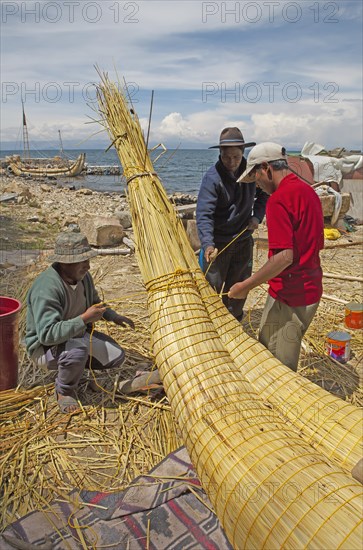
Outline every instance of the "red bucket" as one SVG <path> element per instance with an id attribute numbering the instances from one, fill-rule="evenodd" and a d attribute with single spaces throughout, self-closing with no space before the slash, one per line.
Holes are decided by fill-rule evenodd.
<path id="1" fill-rule="evenodd" d="M 21 302 L 13 298 L 0 296 L 0 391 L 16 388 L 18 380 L 18 349 L 19 337 L 18 328 L 19 314 L 21 307 Z"/>

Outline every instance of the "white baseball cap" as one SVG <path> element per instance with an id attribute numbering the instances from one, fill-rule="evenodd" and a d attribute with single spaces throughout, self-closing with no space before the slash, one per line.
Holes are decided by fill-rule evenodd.
<path id="1" fill-rule="evenodd" d="M 242 183 L 245 179 L 257 165 L 259 165 L 265 162 L 269 162 L 279 160 L 287 160 L 286 148 L 280 145 L 272 142 L 264 142 L 253 147 L 250 152 L 247 159 L 247 164 L 246 169 L 238 179 L 237 181 Z"/>

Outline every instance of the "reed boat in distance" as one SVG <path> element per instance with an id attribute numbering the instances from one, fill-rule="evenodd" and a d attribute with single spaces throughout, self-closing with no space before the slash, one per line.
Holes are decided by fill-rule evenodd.
<path id="1" fill-rule="evenodd" d="M 54 157 L 54 159 L 35 159 L 33 164 L 32 159 L 21 160 L 20 156 L 16 156 L 9 158 L 9 167 L 13 174 L 17 176 L 46 177 L 51 176 L 55 177 L 66 176 L 77 176 L 85 169 L 86 153 L 82 153 L 73 161 L 66 161 L 60 157 Z"/>
<path id="2" fill-rule="evenodd" d="M 23 144 L 23 158 L 19 155 L 13 155 L 6 158 L 8 170 L 17 176 L 44 177 L 78 176 L 86 167 L 86 154 L 82 153 L 74 160 L 69 159 L 65 156 L 60 129 L 58 129 L 60 145 L 60 154 L 52 158 L 31 158 L 30 153 L 29 138 L 26 118 L 24 108 L 24 104 L 22 101 L 22 122 Z"/>

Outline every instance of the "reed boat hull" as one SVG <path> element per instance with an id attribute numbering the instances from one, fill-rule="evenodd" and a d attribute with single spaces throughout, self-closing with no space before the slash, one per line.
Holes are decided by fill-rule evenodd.
<path id="1" fill-rule="evenodd" d="M 28 167 L 23 162 L 15 161 L 9 163 L 9 166 L 14 175 L 19 176 L 44 177 L 51 176 L 55 177 L 70 176 L 77 176 L 84 170 L 86 155 L 85 153 L 81 153 L 73 163 L 66 167 L 51 166 Z"/>

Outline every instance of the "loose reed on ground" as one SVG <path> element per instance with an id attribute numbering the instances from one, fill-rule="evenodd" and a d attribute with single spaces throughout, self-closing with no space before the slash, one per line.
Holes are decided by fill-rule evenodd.
<path id="1" fill-rule="evenodd" d="M 137 476 L 146 473 L 170 452 L 180 446 L 169 405 L 165 401 L 165 397 L 155 402 L 148 399 L 113 401 L 105 392 L 101 406 L 99 394 L 88 395 L 88 400 L 82 395 L 85 406 L 82 413 L 68 417 L 60 414 L 53 398 L 54 384 L 20 392 L 8 391 L 0 392 L 0 408 L 2 412 L 0 455 L 1 516 L 0 529 L 5 528 L 9 523 L 33 510 L 49 507 L 54 499 L 70 499 L 69 493 L 75 489 L 84 489 L 100 491 L 119 491 Z M 106 383 L 106 390 L 112 395 L 112 385 Z"/>
<path id="2" fill-rule="evenodd" d="M 95 258 L 92 269 L 99 291 L 115 309 L 135 320 L 135 330 L 128 330 L 106 322 L 98 323 L 97 329 L 112 335 L 126 350 L 126 361 L 121 370 L 95 372 L 97 393 L 89 389 L 94 376 L 83 379 L 80 389 L 80 399 L 83 405 L 82 413 L 66 416 L 60 413 L 54 399 L 54 372 L 44 373 L 29 362 L 22 345 L 19 351 L 19 389 L 0 392 L 1 434 L 0 455 L 1 511 L 0 527 L 1 531 L 14 520 L 34 510 L 44 507 L 48 509 L 53 499 L 70 499 L 69 494 L 76 489 L 103 491 L 119 491 L 139 474 L 145 474 L 169 453 L 182 444 L 175 430 L 175 422 L 166 398 L 148 396 L 123 399 L 114 397 L 115 383 L 118 377 L 127 378 L 134 375 L 135 371 L 153 362 L 150 352 L 148 322 L 145 300 L 146 294 L 141 286 L 139 273 L 130 268 L 127 277 L 128 281 L 118 293 L 115 289 L 113 272 L 119 261 L 112 258 Z M 22 299 L 35 276 L 50 264 L 42 263 L 29 270 L 19 270 L 6 279 L 1 280 L 0 285 L 12 296 Z M 123 263 L 131 267 L 136 261 L 130 257 L 121 259 Z"/>
<path id="3" fill-rule="evenodd" d="M 153 349 L 169 400 L 183 433 L 183 437 L 193 463 L 232 544 L 237 548 L 294 548 L 303 546 L 360 548 L 360 500 L 363 488 L 325 455 L 333 455 L 342 431 L 330 438 L 330 433 L 322 432 L 322 440 L 330 439 L 327 447 L 321 444 L 319 453 L 310 443 L 313 439 L 310 432 L 304 433 L 279 410 L 274 399 L 266 404 L 266 396 L 258 394 L 224 342 L 218 329 L 217 316 L 213 316 L 203 292 L 205 283 L 183 229 L 153 169 L 137 118 L 117 86 L 103 75 L 99 89 L 100 112 L 121 160 L 128 183 L 128 191 L 140 267 L 148 293 Z M 275 388 L 275 392 L 290 396 L 292 387 L 296 388 L 296 375 L 264 352 L 256 362 L 264 373 L 274 371 L 285 376 L 285 384 Z M 234 336 L 247 363 L 255 358 L 247 354 L 253 344 L 241 329 L 233 326 Z M 346 417 L 345 406 L 339 406 L 329 418 L 341 419 Z M 359 434 L 353 433 L 348 451 L 353 455 Z M 285 497 L 292 482 L 299 489 L 292 498 Z M 308 398 L 313 385 L 307 381 L 304 398 Z M 327 393 L 317 387 L 318 397 L 325 398 Z M 302 409 L 302 416 L 308 413 L 309 403 Z M 225 326 L 232 320 L 226 311 Z M 348 414 L 354 417 L 355 411 L 353 407 Z M 334 458 L 341 462 L 339 451 Z M 271 495 L 270 487 L 278 488 Z"/>

